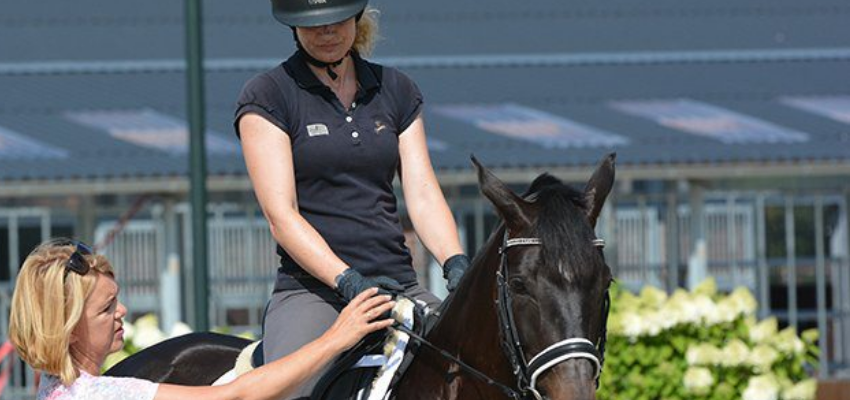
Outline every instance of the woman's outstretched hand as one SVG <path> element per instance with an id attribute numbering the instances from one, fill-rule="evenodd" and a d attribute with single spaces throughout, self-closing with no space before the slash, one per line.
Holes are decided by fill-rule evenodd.
<path id="1" fill-rule="evenodd" d="M 394 321 L 390 319 L 378 319 L 387 313 L 396 305 L 389 295 L 377 295 L 378 288 L 371 288 L 364 291 L 352 299 L 342 311 L 333 324 L 324 335 L 330 342 L 339 347 L 340 352 L 346 350 L 353 346 L 369 333 L 384 329 L 392 325 Z"/>

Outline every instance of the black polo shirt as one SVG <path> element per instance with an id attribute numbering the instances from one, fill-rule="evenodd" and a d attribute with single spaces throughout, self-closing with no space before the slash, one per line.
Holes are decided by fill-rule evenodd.
<path id="1" fill-rule="evenodd" d="M 353 59 L 359 86 L 354 103 L 346 109 L 331 90 L 320 81 L 308 67 L 302 53 L 298 51 L 280 66 L 255 76 L 246 83 L 238 99 L 234 123 L 237 135 L 239 119 L 247 113 L 256 113 L 277 126 L 289 135 L 292 146 L 299 212 L 321 235 L 338 257 L 365 276 L 389 276 L 406 285 L 414 284 L 416 279 L 398 215 L 392 183 L 399 166 L 398 135 L 406 129 L 422 111 L 422 96 L 416 85 L 406 76 L 397 70 L 368 62 L 354 54 Z M 302 269 L 279 245 L 276 252 L 282 257 L 275 289 L 280 290 L 314 286 L 320 283 Z"/>

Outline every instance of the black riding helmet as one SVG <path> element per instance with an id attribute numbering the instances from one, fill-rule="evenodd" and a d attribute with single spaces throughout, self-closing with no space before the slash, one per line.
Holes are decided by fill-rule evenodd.
<path id="1" fill-rule="evenodd" d="M 337 23 L 348 19 L 362 13 L 368 3 L 368 0 L 271 0 L 274 17 L 281 23 L 291 27 L 313 27 Z"/>

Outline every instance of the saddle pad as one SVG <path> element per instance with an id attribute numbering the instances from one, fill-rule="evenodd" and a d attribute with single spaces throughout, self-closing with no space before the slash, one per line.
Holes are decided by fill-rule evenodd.
<path id="1" fill-rule="evenodd" d="M 383 355 L 377 354 L 363 356 L 352 368 L 380 367 L 373 381 L 367 398 L 362 397 L 364 390 L 361 390 L 358 399 L 367 400 L 383 400 L 389 398 L 390 392 L 390 385 L 395 374 L 401 366 L 409 340 L 409 335 L 393 329 L 391 334 L 387 336 L 383 349 Z M 215 381 L 212 386 L 224 385 L 233 381 L 241 375 L 253 369 L 250 359 L 255 348 L 259 345 L 261 341 L 257 341 L 244 348 L 237 358 L 234 368 L 229 371 Z M 406 298 L 399 298 L 392 312 L 392 318 L 412 330 L 414 322 L 414 303 Z"/>
<path id="2" fill-rule="evenodd" d="M 390 384 L 395 374 L 398 370 L 402 363 L 409 340 L 409 335 L 394 329 L 385 341 L 384 348 L 384 356 L 366 356 L 357 363 L 355 367 L 361 364 L 367 364 L 376 365 L 376 361 L 382 363 L 380 368 L 373 382 L 368 398 L 363 400 L 383 400 L 389 398 L 390 392 Z M 392 312 L 393 318 L 400 323 L 411 329 L 413 328 L 414 318 L 414 303 L 406 298 L 399 298 Z"/>

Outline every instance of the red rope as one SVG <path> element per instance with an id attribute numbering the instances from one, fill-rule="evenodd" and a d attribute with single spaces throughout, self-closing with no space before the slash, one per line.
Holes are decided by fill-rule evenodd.
<path id="1" fill-rule="evenodd" d="M 94 250 L 99 250 L 108 247 L 114 240 L 117 235 L 121 233 L 128 222 L 139 212 L 150 197 L 147 195 L 142 195 L 137 198 L 133 205 L 125 212 L 108 233 L 101 242 L 94 244 Z"/>
<path id="2" fill-rule="evenodd" d="M 0 365 L 6 360 L 6 365 L 0 373 L 0 395 L 4 392 L 6 386 L 7 386 L 11 373 L 11 368 L 14 362 L 10 356 L 14 351 L 14 347 L 8 340 L 0 346 Z"/>

